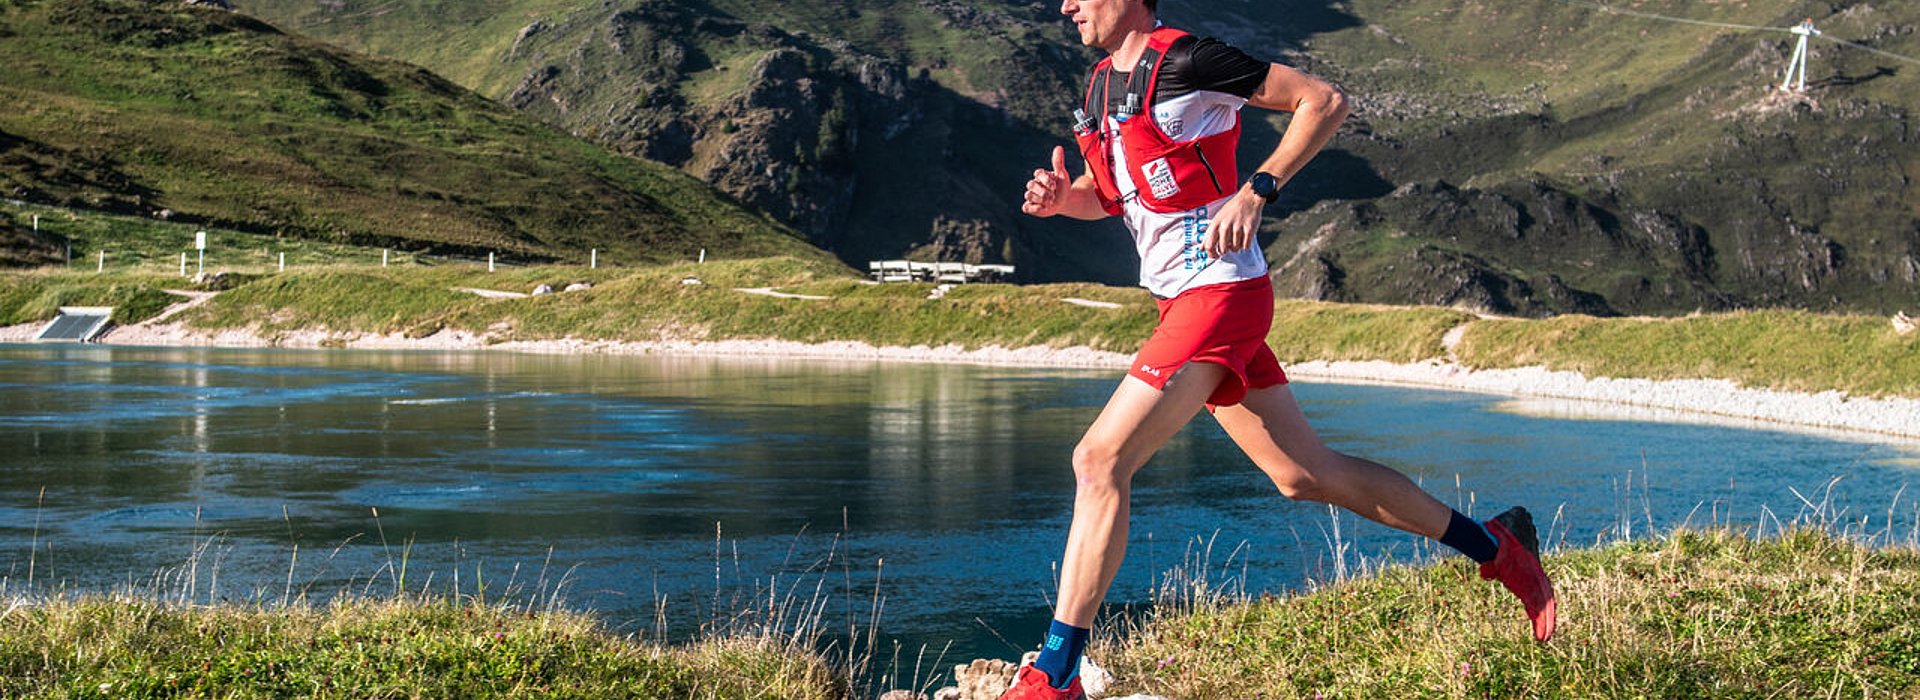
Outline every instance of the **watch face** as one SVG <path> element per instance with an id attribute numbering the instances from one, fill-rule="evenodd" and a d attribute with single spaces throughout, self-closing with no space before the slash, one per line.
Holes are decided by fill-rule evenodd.
<path id="1" fill-rule="evenodd" d="M 1277 196 L 1277 184 L 1273 176 L 1264 172 L 1256 172 L 1250 179 L 1249 184 L 1256 195 L 1267 201 L 1271 202 Z"/>

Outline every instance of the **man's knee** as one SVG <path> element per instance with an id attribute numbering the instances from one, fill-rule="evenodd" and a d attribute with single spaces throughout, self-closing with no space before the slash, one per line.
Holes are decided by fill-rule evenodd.
<path id="1" fill-rule="evenodd" d="M 1296 501 L 1324 501 L 1322 485 L 1308 470 L 1297 468 L 1276 471 L 1268 470 L 1268 475 L 1283 496 Z"/>
<path id="2" fill-rule="evenodd" d="M 1328 477 L 1334 475 L 1333 468 L 1327 460 L 1338 456 L 1328 451 L 1324 455 L 1317 452 L 1310 456 L 1302 455 L 1303 459 L 1286 459 L 1277 464 L 1261 464 L 1262 471 L 1266 473 L 1283 496 L 1293 500 L 1303 501 L 1326 502 L 1328 495 Z"/>
<path id="3" fill-rule="evenodd" d="M 1072 460 L 1078 489 L 1082 492 L 1104 493 L 1124 490 L 1129 480 L 1120 458 L 1119 448 L 1103 442 L 1084 440 L 1075 447 Z"/>

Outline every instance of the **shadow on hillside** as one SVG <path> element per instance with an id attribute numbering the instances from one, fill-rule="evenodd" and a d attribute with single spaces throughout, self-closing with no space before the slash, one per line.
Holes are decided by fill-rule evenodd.
<path id="1" fill-rule="evenodd" d="M 1321 152 L 1288 183 L 1267 215 L 1276 219 L 1308 209 L 1325 200 L 1351 200 L 1370 199 L 1388 195 L 1394 190 L 1394 184 L 1388 180 L 1366 159 L 1350 151 L 1330 148 Z"/>
<path id="2" fill-rule="evenodd" d="M 1160 10 L 1161 18 L 1169 25 L 1184 28 L 1197 34 L 1212 35 L 1235 44 L 1252 55 L 1273 58 L 1280 48 L 1297 47 L 1312 36 L 1365 25 L 1363 21 L 1343 8 L 1343 4 L 1326 0 L 1212 0 L 1208 2 L 1165 2 Z"/>
<path id="3" fill-rule="evenodd" d="M 1859 76 L 1837 75 L 1832 77 L 1810 82 L 1809 87 L 1818 88 L 1855 86 L 1883 78 L 1895 76 L 1899 70 L 1895 67 L 1878 66 L 1874 71 Z"/>

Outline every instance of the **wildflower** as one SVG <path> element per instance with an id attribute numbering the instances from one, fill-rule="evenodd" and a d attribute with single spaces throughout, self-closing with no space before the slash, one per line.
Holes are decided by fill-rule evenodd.
<path id="1" fill-rule="evenodd" d="M 1175 656 L 1169 655 L 1159 661 L 1156 667 L 1156 670 L 1163 670 L 1175 661 Z"/>

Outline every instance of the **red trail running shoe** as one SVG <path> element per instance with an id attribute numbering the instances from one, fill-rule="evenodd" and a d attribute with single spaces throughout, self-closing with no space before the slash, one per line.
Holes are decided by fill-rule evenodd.
<path id="1" fill-rule="evenodd" d="M 1079 677 L 1071 678 L 1067 689 L 1056 689 L 1051 686 L 1049 676 L 1044 672 L 1029 665 L 1020 668 L 1011 687 L 999 697 L 999 700 L 1083 700 L 1085 696 Z"/>
<path id="2" fill-rule="evenodd" d="M 1530 514 L 1524 508 L 1516 506 L 1496 516 L 1483 525 L 1496 540 L 1498 548 L 1495 560 L 1480 565 L 1480 577 L 1489 580 L 1497 580 L 1508 590 L 1520 599 L 1531 622 L 1535 640 L 1547 642 L 1555 632 L 1557 603 L 1553 588 L 1538 559 L 1539 547 L 1537 533 Z"/>

